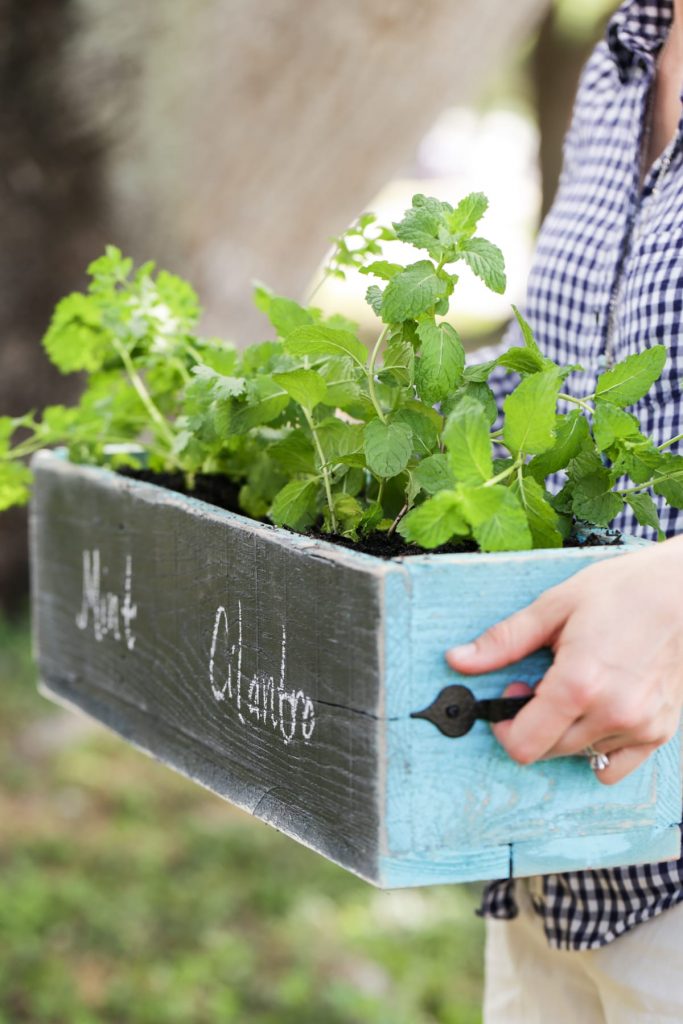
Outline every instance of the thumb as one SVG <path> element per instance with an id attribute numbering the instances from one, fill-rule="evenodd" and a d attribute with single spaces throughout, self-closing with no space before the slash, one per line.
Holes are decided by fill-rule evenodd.
<path id="1" fill-rule="evenodd" d="M 544 646 L 550 646 L 557 635 L 568 615 L 568 603 L 563 596 L 561 587 L 548 591 L 530 605 L 491 627 L 479 636 L 474 642 L 450 649 L 446 653 L 446 660 L 450 667 L 463 674 L 478 674 L 492 671 L 513 663 Z"/>

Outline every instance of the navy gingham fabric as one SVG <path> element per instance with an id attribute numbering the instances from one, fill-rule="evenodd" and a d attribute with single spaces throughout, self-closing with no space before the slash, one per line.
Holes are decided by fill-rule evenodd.
<path id="1" fill-rule="evenodd" d="M 598 372 L 612 363 L 660 342 L 667 346 L 669 355 L 661 381 L 632 411 L 638 415 L 644 431 L 659 444 L 683 432 L 683 159 L 682 130 L 641 181 L 642 157 L 656 57 L 672 20 L 672 0 L 627 0 L 611 19 L 605 39 L 598 44 L 583 72 L 564 152 L 564 163 L 557 198 L 540 232 L 525 311 L 543 351 L 559 363 L 580 363 L 586 370 L 569 378 L 566 387 L 578 397 L 593 391 Z M 533 898 L 549 943 L 554 948 L 583 950 L 603 946 L 630 929 L 683 900 L 683 858 L 678 862 L 543 876 L 542 897 Z M 517 916 L 513 880 L 493 882 L 484 893 L 481 915 L 507 919 Z M 683 530 L 683 511 L 664 508 L 660 498 L 662 527 L 669 536 Z M 627 510 L 614 525 L 637 535 L 651 535 Z"/>

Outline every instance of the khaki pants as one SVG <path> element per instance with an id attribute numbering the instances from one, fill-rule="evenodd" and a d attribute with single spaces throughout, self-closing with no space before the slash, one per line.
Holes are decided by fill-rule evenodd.
<path id="1" fill-rule="evenodd" d="M 683 1023 L 683 904 L 677 905 L 619 937 L 607 946 L 587 951 L 562 951 L 549 948 L 543 931 L 542 920 L 532 909 L 528 885 L 536 880 L 522 880 L 515 885 L 520 914 L 512 921 L 487 920 L 484 1024 L 636 1024 Z"/>

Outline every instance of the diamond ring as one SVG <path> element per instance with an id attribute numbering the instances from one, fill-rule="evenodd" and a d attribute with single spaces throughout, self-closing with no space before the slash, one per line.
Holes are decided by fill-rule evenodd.
<path id="1" fill-rule="evenodd" d="M 590 759 L 590 767 L 595 773 L 603 770 L 609 766 L 610 762 L 608 755 L 598 752 L 594 747 L 590 745 L 583 749 L 583 754 Z"/>

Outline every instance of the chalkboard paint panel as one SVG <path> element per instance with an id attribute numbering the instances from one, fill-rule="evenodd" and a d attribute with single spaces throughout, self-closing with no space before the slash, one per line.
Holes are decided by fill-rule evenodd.
<path id="1" fill-rule="evenodd" d="M 366 878 L 376 878 L 380 807 L 377 739 L 381 689 L 380 617 L 384 564 L 340 556 L 330 545 L 290 545 L 285 534 L 155 488 L 45 455 L 36 461 L 36 489 L 32 512 L 35 630 L 40 673 L 48 690 L 89 711 L 146 750 Z"/>

